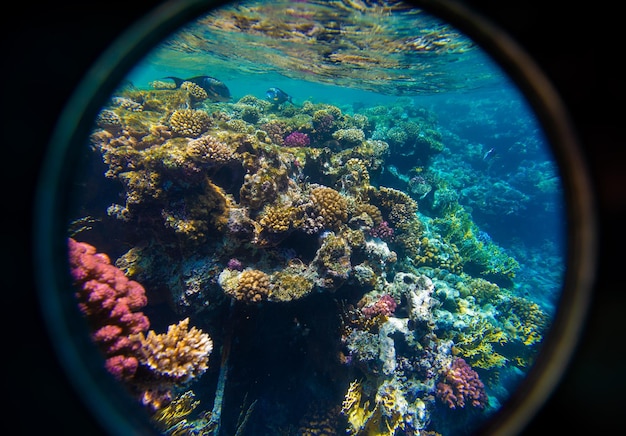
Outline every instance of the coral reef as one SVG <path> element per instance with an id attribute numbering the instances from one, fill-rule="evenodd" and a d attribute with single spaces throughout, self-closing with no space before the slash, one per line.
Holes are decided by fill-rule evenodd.
<path id="1" fill-rule="evenodd" d="M 476 217 L 508 216 L 542 202 L 527 187 L 540 185 L 545 194 L 555 190 L 554 181 L 541 182 L 551 169 L 523 162 L 505 182 L 492 178 L 480 152 L 444 128 L 434 113 L 407 97 L 387 106 L 335 105 L 311 101 L 278 105 L 248 94 L 235 103 L 208 101 L 202 88 L 189 81 L 179 88 L 156 81 L 149 90 L 123 88 L 101 109 L 90 137 L 90 148 L 112 185 L 85 193 L 88 198 L 102 197 L 109 207 L 89 207 L 90 228 L 104 231 L 119 256 L 114 265 L 92 247 L 72 241 L 71 265 L 81 308 L 94 328 L 94 340 L 103 350 L 110 371 L 127 382 L 135 396 L 151 411 L 156 427 L 171 434 L 206 434 L 220 416 L 202 411 L 191 393 L 182 393 L 188 383 L 209 378 L 208 387 L 230 384 L 224 433 L 236 434 L 236 427 L 249 418 L 266 434 L 445 434 L 448 429 L 438 418 L 441 411 L 461 417 L 463 408 L 483 420 L 508 396 L 497 380 L 512 380 L 533 364 L 550 322 L 550 308 L 529 298 L 543 288 L 520 284 L 522 274 L 539 284 L 546 278 L 521 269 L 519 252 L 500 247 L 490 228 L 479 225 Z M 161 303 L 183 319 L 161 335 L 151 330 L 140 309 L 148 303 L 140 281 L 146 288 L 156 311 Z M 434 31 L 406 43 L 423 52 L 436 52 L 445 35 Z M 332 53 L 337 62 L 367 62 L 356 54 Z M 222 368 L 208 367 L 214 337 Z M 239 22 L 243 28 L 272 33 L 260 23 Z M 188 324 L 199 318 L 211 336 Z M 323 30 L 298 28 L 302 38 Z M 273 28 L 283 38 L 290 38 L 285 29 Z"/>

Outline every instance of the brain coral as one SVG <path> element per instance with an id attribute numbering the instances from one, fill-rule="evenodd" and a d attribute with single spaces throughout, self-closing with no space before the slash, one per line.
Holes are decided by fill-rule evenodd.
<path id="1" fill-rule="evenodd" d="M 347 215 L 348 204 L 345 198 L 337 191 L 331 188 L 323 186 L 312 188 L 310 196 L 316 210 L 317 214 L 323 218 L 325 227 L 329 228 L 338 227 L 339 225 L 347 220 Z"/>
<path id="2" fill-rule="evenodd" d="M 181 109 L 173 112 L 169 121 L 169 125 L 174 133 L 180 136 L 196 138 L 206 131 L 207 131 L 211 124 L 211 120 L 208 114 L 204 111 L 191 109 Z"/>
<path id="3" fill-rule="evenodd" d="M 251 269 L 246 269 L 241 274 L 234 295 L 237 300 L 254 303 L 266 300 L 270 294 L 270 277 L 265 273 L 259 270 Z"/>
<path id="4" fill-rule="evenodd" d="M 137 335 L 141 341 L 140 358 L 141 363 L 146 366 L 156 375 L 176 384 L 181 384 L 201 375 L 208 369 L 208 358 L 214 347 L 209 335 L 194 327 L 188 331 L 189 317 L 174 325 L 170 325 L 166 334 L 156 334 L 152 329 L 145 337 L 142 332 Z"/>

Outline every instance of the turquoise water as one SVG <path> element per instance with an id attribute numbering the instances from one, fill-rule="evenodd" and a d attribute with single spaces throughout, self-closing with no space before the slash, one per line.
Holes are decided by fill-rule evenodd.
<path id="1" fill-rule="evenodd" d="M 564 272 L 564 203 L 558 169 L 541 128 L 527 102 L 507 76 L 467 37 L 431 16 L 398 3 L 287 3 L 229 8 L 203 17 L 165 42 L 136 66 L 96 119 L 78 179 L 67 236 L 107 256 L 105 271 L 116 270 L 141 287 L 130 298 L 126 287 L 106 279 L 98 268 L 87 275 L 115 290 L 107 298 L 125 303 L 114 311 L 95 299 L 98 310 L 81 307 L 104 354 L 107 368 L 147 410 L 156 428 L 168 434 L 324 435 L 341 434 L 466 434 L 474 432 L 507 401 L 536 359 L 558 303 Z M 187 79 L 208 75 L 227 86 L 231 98 L 221 102 L 192 83 L 176 88 L 170 76 Z M 96 261 L 70 265 L 77 285 L 85 299 L 98 293 L 77 271 Z M 293 102 L 271 103 L 265 92 L 275 86 L 290 94 Z M 72 251 L 71 260 L 89 256 Z"/>

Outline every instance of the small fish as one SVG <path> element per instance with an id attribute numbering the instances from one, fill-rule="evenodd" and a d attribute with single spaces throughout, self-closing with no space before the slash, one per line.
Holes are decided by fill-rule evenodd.
<path id="1" fill-rule="evenodd" d="M 483 160 L 485 161 L 491 158 L 496 156 L 496 153 L 495 148 L 491 147 L 483 156 Z"/>
<path id="2" fill-rule="evenodd" d="M 280 89 L 273 87 L 266 90 L 266 97 L 272 102 L 276 105 L 283 104 L 281 103 L 288 102 L 293 104 L 292 97 Z"/>
<path id="3" fill-rule="evenodd" d="M 197 76 L 185 79 L 178 78 L 178 77 L 169 76 L 164 79 L 172 79 L 175 83 L 177 88 L 180 87 L 183 82 L 190 82 L 199 86 L 205 90 L 212 101 L 225 102 L 231 100 L 231 95 L 227 86 L 219 80 L 209 76 Z"/>

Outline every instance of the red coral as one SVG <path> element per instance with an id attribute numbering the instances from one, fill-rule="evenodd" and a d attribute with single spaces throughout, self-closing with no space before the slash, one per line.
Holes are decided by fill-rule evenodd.
<path id="1" fill-rule="evenodd" d="M 144 288 L 138 283 L 127 278 L 122 271 L 113 265 L 106 254 L 96 253 L 95 247 L 69 238 L 69 259 L 71 275 L 77 288 L 76 296 L 80 310 L 85 314 L 92 329 L 92 337 L 103 351 L 107 358 L 104 366 L 115 376 L 122 379 L 129 379 L 135 374 L 138 364 L 135 353 L 141 345 L 140 341 L 130 339 L 130 335 L 149 330 L 149 320 L 139 309 L 148 304 Z"/>
<path id="2" fill-rule="evenodd" d="M 378 299 L 375 303 L 369 306 L 362 309 L 362 313 L 367 317 L 370 318 L 374 317 L 378 315 L 390 316 L 396 310 L 397 304 L 393 297 L 387 294 L 385 294 Z"/>
<path id="3" fill-rule="evenodd" d="M 468 400 L 473 407 L 483 408 L 487 402 L 487 397 L 484 386 L 477 373 L 461 358 L 456 358 L 444 376 L 442 381 L 437 384 L 437 388 L 436 395 L 438 399 L 447 404 L 450 408 L 454 409 L 458 406 L 463 408 Z"/>

